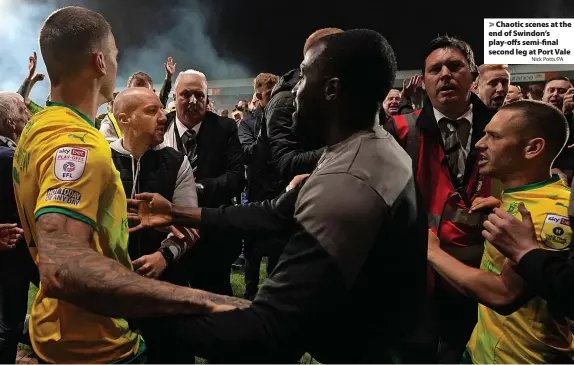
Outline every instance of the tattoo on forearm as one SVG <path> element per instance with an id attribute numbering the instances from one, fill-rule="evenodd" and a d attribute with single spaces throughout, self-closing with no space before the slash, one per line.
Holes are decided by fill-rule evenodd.
<path id="1" fill-rule="evenodd" d="M 236 301 L 223 296 L 211 295 L 205 292 L 142 277 L 126 268 L 119 263 L 98 253 L 91 248 L 93 230 L 88 225 L 60 214 L 43 214 L 37 221 L 39 264 L 42 284 L 47 295 L 64 300 L 99 314 L 114 317 L 141 317 L 177 314 L 188 314 L 209 313 L 215 304 L 236 303 Z"/>

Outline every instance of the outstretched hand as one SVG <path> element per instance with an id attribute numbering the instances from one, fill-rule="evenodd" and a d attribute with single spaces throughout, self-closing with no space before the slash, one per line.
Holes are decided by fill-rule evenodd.
<path id="1" fill-rule="evenodd" d="M 21 238 L 24 232 L 21 228 L 17 227 L 17 224 L 0 224 L 0 251 L 6 251 L 11 249 L 15 247 L 15 246 Z"/>
<path id="2" fill-rule="evenodd" d="M 128 209 L 130 213 L 128 217 L 128 220 L 131 224 L 130 232 L 134 232 L 143 228 L 156 227 L 162 227 L 171 226 L 172 222 L 171 211 L 172 207 L 172 203 L 159 194 L 155 193 L 143 193 L 141 194 L 136 194 L 135 199 L 128 199 Z M 179 239 L 184 235 L 177 231 L 180 234 L 176 234 L 172 231 Z"/>

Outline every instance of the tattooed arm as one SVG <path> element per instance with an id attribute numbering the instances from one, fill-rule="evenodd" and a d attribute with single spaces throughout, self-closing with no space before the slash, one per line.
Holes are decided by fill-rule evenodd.
<path id="1" fill-rule="evenodd" d="M 61 214 L 45 213 L 38 218 L 37 225 L 39 265 L 42 289 L 47 296 L 65 301 L 99 314 L 114 317 L 140 317 L 179 314 L 191 314 L 206 313 L 249 306 L 248 301 L 215 294 L 145 278 L 128 270 L 119 263 L 96 252 L 90 247 L 93 235 L 92 227 L 84 223 Z"/>

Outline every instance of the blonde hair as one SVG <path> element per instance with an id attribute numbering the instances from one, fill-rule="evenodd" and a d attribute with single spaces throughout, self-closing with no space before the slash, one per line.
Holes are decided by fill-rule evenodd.
<path id="1" fill-rule="evenodd" d="M 491 71 L 502 71 L 506 72 L 509 76 L 510 78 L 510 73 L 508 69 L 508 65 L 506 64 L 483 64 L 478 67 L 478 74 L 477 78 L 475 82 L 477 86 L 479 85 L 481 76 L 485 74 L 486 72 Z"/>

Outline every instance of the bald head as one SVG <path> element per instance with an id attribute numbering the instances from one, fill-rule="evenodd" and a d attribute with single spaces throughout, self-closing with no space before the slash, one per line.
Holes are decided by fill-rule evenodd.
<path id="1" fill-rule="evenodd" d="M 161 102 L 159 98 L 151 89 L 142 87 L 128 88 L 119 93 L 114 101 L 113 110 L 114 116 L 124 136 L 124 140 L 128 146 L 136 146 L 139 144 L 143 146 L 154 146 L 163 142 L 165 130 L 166 116 Z"/>
<path id="2" fill-rule="evenodd" d="M 138 105 L 141 105 L 146 99 L 150 100 L 158 97 L 151 89 L 144 87 L 134 87 L 132 88 L 128 88 L 119 93 L 116 97 L 113 104 L 113 110 L 114 116 L 117 120 L 120 113 L 131 114 L 137 109 Z"/>

